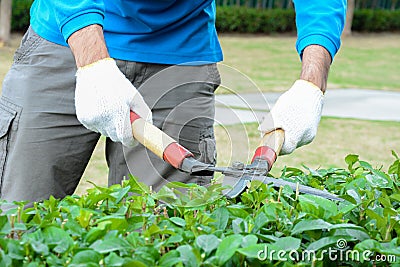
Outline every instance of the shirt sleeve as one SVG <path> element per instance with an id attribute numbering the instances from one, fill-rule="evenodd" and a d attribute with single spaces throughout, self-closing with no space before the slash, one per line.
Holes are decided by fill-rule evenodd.
<path id="1" fill-rule="evenodd" d="M 320 45 L 327 49 L 333 59 L 340 47 L 341 43 L 340 37 L 342 33 L 344 26 L 346 14 L 347 0 L 293 0 L 295 6 L 296 14 L 297 37 L 296 48 L 301 58 L 302 57 L 302 53 L 305 48 L 310 45 Z"/>
<path id="2" fill-rule="evenodd" d="M 59 29 L 65 40 L 66 41 L 72 34 L 80 29 L 90 25 L 97 24 L 103 26 L 104 14 L 105 13 L 104 2 L 103 0 L 71 0 L 67 1 L 59 0 L 53 0 L 54 4 L 53 8 L 54 8 L 55 15 Z"/>

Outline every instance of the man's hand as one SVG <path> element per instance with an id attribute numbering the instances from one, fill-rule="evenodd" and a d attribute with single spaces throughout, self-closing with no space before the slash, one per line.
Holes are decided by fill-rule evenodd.
<path id="1" fill-rule="evenodd" d="M 314 139 L 321 116 L 323 104 L 323 93 L 326 89 L 328 73 L 331 61 L 330 53 L 323 47 L 316 45 L 310 45 L 304 49 L 302 61 L 302 71 L 300 77 L 287 92 L 280 96 L 270 113 L 265 115 L 259 127 L 262 134 L 268 133 L 277 128 L 282 128 L 285 132 L 285 140 L 280 155 L 292 153 L 298 147 L 308 144 Z"/>
<path id="2" fill-rule="evenodd" d="M 91 25 L 72 34 L 68 41 L 75 58 L 78 69 L 76 76 L 75 105 L 78 120 L 87 128 L 111 138 L 114 142 L 120 142 L 126 146 L 132 146 L 134 143 L 130 121 L 130 111 L 133 111 L 146 120 L 152 123 L 152 116 L 151 111 L 137 90 L 118 68 L 115 61 L 108 56 L 108 52 L 105 44 L 102 29 L 99 25 Z"/>
<path id="3" fill-rule="evenodd" d="M 87 128 L 109 137 L 114 141 L 119 142 L 126 146 L 130 146 L 134 145 L 130 121 L 130 110 L 132 110 L 152 124 L 152 113 L 140 94 L 136 89 L 118 68 L 114 60 L 110 58 L 107 58 L 78 69 L 76 76 L 77 76 L 75 95 L 75 103 L 77 116 L 80 122 Z"/>
<path id="4" fill-rule="evenodd" d="M 311 83 L 303 80 L 297 80 L 290 89 L 280 96 L 270 113 L 265 116 L 258 129 L 264 134 L 270 132 L 275 129 L 280 128 L 285 129 L 285 138 L 283 146 L 280 153 L 282 155 L 292 153 L 296 148 L 310 143 L 314 138 L 316 134 L 318 125 L 320 120 L 323 103 L 323 96 L 322 92 L 318 87 Z"/>

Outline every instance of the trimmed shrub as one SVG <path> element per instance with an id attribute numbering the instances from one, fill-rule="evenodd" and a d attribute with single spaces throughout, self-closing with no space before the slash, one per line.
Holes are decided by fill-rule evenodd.
<path id="1" fill-rule="evenodd" d="M 372 32 L 393 31 L 400 31 L 400 10 L 391 11 L 389 10 L 374 10 L 364 9 L 362 10 L 357 10 L 354 14 L 352 30 L 360 32 Z"/>
<path id="2" fill-rule="evenodd" d="M 295 31 L 295 14 L 293 9 L 278 9 L 260 10 L 251 8 L 229 7 L 217 7 L 217 17 L 216 24 L 218 32 L 257 33 L 270 33 L 276 32 L 278 33 Z"/>
<path id="3" fill-rule="evenodd" d="M 296 30 L 295 21 L 295 13 L 294 9 L 269 9 L 261 10 L 252 8 L 234 7 L 217 7 L 217 22 L 216 20 L 217 30 L 221 33 L 267 33 L 265 34 L 274 33 L 291 32 Z M 400 10 L 377 10 L 366 9 L 362 10 L 355 10 L 352 29 L 355 31 L 364 32 L 400 31 Z"/>
<path id="4" fill-rule="evenodd" d="M 296 30 L 295 21 L 295 13 L 294 9 L 266 9 L 262 10 L 258 9 L 233 6 L 217 6 L 217 18 L 216 22 L 217 30 L 221 33 L 261 33 L 266 34 L 275 33 L 292 32 Z M 352 31 L 367 32 L 400 31 L 400 10 L 381 10 L 363 9 L 361 10 L 356 10 L 354 14 Z M 12 11 L 12 31 L 25 31 L 28 27 L 30 18 L 29 14 L 29 10 L 33 0 L 14 0 Z"/>
<path id="5" fill-rule="evenodd" d="M 310 169 L 304 165 L 304 170 L 285 166 L 279 179 L 339 194 L 344 201 L 333 201 L 317 196 L 302 194 L 286 185 L 278 189 L 255 180 L 248 184 L 246 190 L 235 199 L 226 199 L 222 194 L 223 188 L 219 183 L 205 187 L 177 182 L 170 183 L 157 192 L 133 178 L 107 188 L 96 186 L 82 196 L 68 196 L 63 199 L 50 198 L 25 208 L 26 202 L 0 203 L 9 210 L 0 213 L 0 266 L 24 266 L 28 267 L 51 266 L 87 267 L 98 266 L 153 266 L 166 267 L 179 266 L 183 267 L 206 266 L 264 266 L 268 267 L 325 266 L 400 266 L 400 157 L 392 151 L 395 160 L 385 173 L 382 167 L 375 168 L 367 162 L 359 159 L 359 155 L 348 155 L 345 159 L 348 168 Z"/>
<path id="6" fill-rule="evenodd" d="M 12 31 L 24 31 L 28 28 L 30 21 L 30 7 L 33 2 L 33 0 L 14 0 L 12 4 L 12 20 L 11 27 Z"/>

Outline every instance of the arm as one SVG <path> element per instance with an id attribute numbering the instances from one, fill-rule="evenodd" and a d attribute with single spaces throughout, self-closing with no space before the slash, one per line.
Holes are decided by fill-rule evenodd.
<path id="1" fill-rule="evenodd" d="M 91 25 L 81 29 L 75 32 L 69 37 L 67 41 L 75 58 L 76 64 L 78 68 L 88 65 L 105 58 L 108 58 L 109 56 L 108 52 L 104 38 L 102 27 L 96 24 L 95 25 Z"/>
<path id="2" fill-rule="evenodd" d="M 301 58 L 303 57 L 305 48 L 311 45 L 318 45 L 324 47 L 329 53 L 332 61 L 340 47 L 341 43 L 340 37 L 344 27 L 347 1 L 345 0 L 321 0 L 317 1 L 313 0 L 293 0 L 296 12 L 296 17 L 297 37 L 296 48 Z"/>
<path id="3" fill-rule="evenodd" d="M 293 0 L 295 5 L 296 13 L 296 21 L 298 36 L 296 44 L 296 48 L 302 60 L 302 69 L 300 78 L 313 83 L 325 93 L 329 68 L 341 44 L 340 37 L 344 27 L 346 8 L 346 0 L 322 0 L 318 1 L 310 0 Z"/>
<path id="4" fill-rule="evenodd" d="M 297 148 L 312 142 L 316 134 L 318 126 L 321 117 L 324 95 L 327 85 L 327 79 L 330 65 L 340 46 L 340 37 L 344 26 L 344 22 L 346 6 L 346 0 L 294 0 L 296 9 L 296 21 L 298 33 L 298 39 L 296 45 L 297 50 L 302 60 L 302 69 L 300 75 L 300 79 L 296 81 L 290 89 L 280 96 L 270 113 L 265 115 L 258 129 L 264 134 L 270 132 L 277 128 L 282 128 L 285 132 L 285 140 L 280 154 L 290 154 Z"/>
<path id="5" fill-rule="evenodd" d="M 300 79 L 308 81 L 314 84 L 321 89 L 322 92 L 325 92 L 327 85 L 327 80 L 331 62 L 331 57 L 328 51 L 324 47 L 317 45 L 310 45 L 304 49 L 303 53 L 302 68 L 300 76 Z"/>
<path id="6" fill-rule="evenodd" d="M 75 59 L 78 70 L 76 76 L 75 103 L 77 118 L 88 129 L 102 134 L 110 138 L 116 142 L 120 142 L 126 146 L 131 146 L 135 144 L 133 139 L 130 121 L 130 111 L 132 110 L 148 121 L 152 123 L 152 116 L 151 111 L 138 91 L 119 69 L 115 61 L 109 57 L 109 55 L 104 37 L 102 26 L 98 24 L 92 24 L 79 29 L 71 34 L 67 40 Z"/>

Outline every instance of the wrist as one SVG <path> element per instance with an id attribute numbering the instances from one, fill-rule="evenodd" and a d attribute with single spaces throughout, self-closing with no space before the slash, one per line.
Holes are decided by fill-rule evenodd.
<path id="1" fill-rule="evenodd" d="M 88 26 L 77 31 L 70 36 L 67 41 L 75 58 L 76 64 L 78 68 L 91 64 L 98 61 L 109 57 L 108 51 L 105 42 L 102 27 L 96 24 Z"/>
<path id="2" fill-rule="evenodd" d="M 300 75 L 300 79 L 310 82 L 318 87 L 323 92 L 325 92 L 327 86 L 327 82 L 328 74 L 331 62 L 331 58 L 329 53 L 324 47 L 317 45 L 310 45 L 304 49 L 303 53 L 302 62 L 302 70 Z"/>

